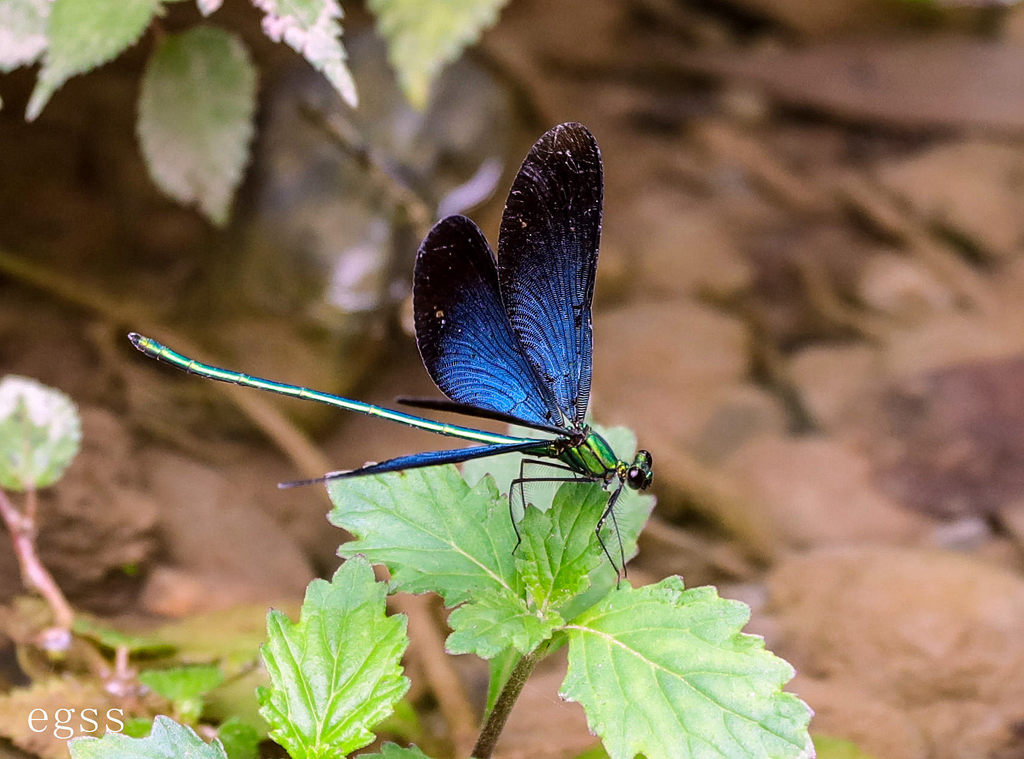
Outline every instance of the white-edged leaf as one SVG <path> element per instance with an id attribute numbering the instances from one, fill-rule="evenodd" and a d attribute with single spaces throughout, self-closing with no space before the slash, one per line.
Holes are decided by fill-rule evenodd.
<path id="1" fill-rule="evenodd" d="M 159 0 L 53 0 L 47 24 L 48 45 L 39 77 L 26 109 L 26 118 L 31 121 L 37 117 L 56 90 L 71 77 L 88 71 L 112 59 L 136 41 L 148 26 L 152 17 L 160 5 Z"/>
<path id="2" fill-rule="evenodd" d="M 496 22 L 500 10 L 508 0 L 369 0 L 368 5 L 377 17 L 377 28 L 388 44 L 388 58 L 396 72 L 400 86 L 411 104 L 422 111 L 429 99 L 430 86 L 444 65 L 456 59 L 466 46 L 476 41 L 482 31 Z"/>
<path id="3" fill-rule="evenodd" d="M 763 639 L 739 632 L 750 616 L 745 604 L 719 598 L 713 587 L 684 590 L 680 577 L 670 577 L 658 584 L 634 590 L 625 583 L 566 627 L 569 639 L 569 669 L 561 691 L 562 697 L 582 703 L 591 730 L 601 737 L 611 759 L 633 759 L 639 753 L 650 759 L 674 759 L 703 756 L 776 759 L 814 756 L 807 728 L 812 711 L 795 696 L 781 690 L 794 674 L 791 665 L 764 649 Z"/>
<path id="4" fill-rule="evenodd" d="M 248 160 L 256 101 L 256 72 L 245 46 L 232 34 L 212 26 L 196 26 L 180 34 L 167 36 L 150 58 L 142 83 L 137 131 L 150 174 L 156 183 L 167 195 L 184 204 L 195 203 L 210 220 L 219 225 L 226 223 L 234 193 L 241 179 Z"/>
<path id="5" fill-rule="evenodd" d="M 75 405 L 66 395 L 35 380 L 8 374 L 0 382 L 0 487 L 18 491 L 41 488 L 53 484 L 63 473 L 78 452 L 81 438 L 81 425 Z"/>
<path id="6" fill-rule="evenodd" d="M 51 5 L 50 0 L 0 0 L 0 72 L 8 72 L 18 67 L 33 64 L 43 53 L 47 47 L 46 27 Z"/>
<path id="7" fill-rule="evenodd" d="M 272 610 L 268 616 L 268 640 L 261 651 L 272 685 L 258 690 L 260 712 L 270 725 L 270 736 L 288 750 L 292 759 L 342 757 L 374 741 L 372 727 L 391 713 L 410 685 L 403 675 L 400 660 L 408 644 L 405 617 L 385 615 L 385 584 L 376 582 L 370 565 L 359 557 L 343 563 L 330 582 L 315 579 L 308 587 L 299 622 L 293 623 L 284 614 Z"/>
<path id="8" fill-rule="evenodd" d="M 204 17 L 208 16 L 217 11 L 223 3 L 223 0 L 197 0 L 197 6 L 201 13 Z"/>
<path id="9" fill-rule="evenodd" d="M 199 759 L 229 759 L 220 742 L 207 744 L 190 728 L 179 724 L 165 716 L 157 716 L 153 723 L 152 730 L 147 737 L 134 738 L 118 733 L 108 733 L 101 737 L 80 737 L 69 742 L 71 759 L 167 759 L 176 758 Z"/>
<path id="10" fill-rule="evenodd" d="M 255 6 L 264 11 L 265 15 L 262 25 L 265 34 L 275 42 L 283 41 L 300 54 L 316 69 L 322 72 L 347 103 L 354 108 L 359 104 L 354 81 L 346 63 L 347 55 L 340 41 L 341 27 L 339 21 L 344 15 L 338 0 L 252 0 Z"/>

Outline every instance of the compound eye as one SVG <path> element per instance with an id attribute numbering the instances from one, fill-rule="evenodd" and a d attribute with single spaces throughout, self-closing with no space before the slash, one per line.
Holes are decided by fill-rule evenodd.
<path id="1" fill-rule="evenodd" d="M 639 490 L 644 488 L 647 483 L 647 478 L 645 473 L 640 468 L 633 466 L 628 470 L 626 478 L 627 485 L 634 490 Z"/>

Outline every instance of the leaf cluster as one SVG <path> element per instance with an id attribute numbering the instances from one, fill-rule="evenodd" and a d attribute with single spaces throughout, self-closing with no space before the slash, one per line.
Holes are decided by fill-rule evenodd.
<path id="1" fill-rule="evenodd" d="M 193 204 L 216 225 L 226 225 L 233 197 L 248 162 L 256 108 L 257 72 L 246 47 L 238 35 L 207 22 L 178 33 L 154 35 L 140 93 L 137 130 L 151 178 L 164 193 L 182 204 Z M 0 73 L 42 61 L 37 82 L 26 109 L 26 119 L 35 120 L 59 88 L 70 78 L 85 73 L 113 59 L 133 45 L 163 16 L 168 0 L 3 0 L 0 4 Z M 495 22 L 504 0 L 373 0 L 370 4 L 403 92 L 414 107 L 423 111 L 428 102 L 431 86 L 443 67 L 477 39 L 481 31 Z M 271 40 L 288 45 L 325 76 L 346 104 L 356 108 L 359 98 L 341 38 L 343 10 L 339 0 L 250 0 L 262 13 L 262 30 Z M 195 0 L 201 14 L 208 17 L 219 9 L 223 0 Z"/>
<path id="2" fill-rule="evenodd" d="M 492 662 L 488 706 L 492 718 L 508 700 L 501 692 L 516 685 L 517 662 L 533 661 L 563 645 L 568 647 L 569 670 L 561 689 L 562 698 L 579 702 L 610 759 L 701 757 L 800 757 L 814 754 L 807 730 L 810 712 L 804 703 L 781 689 L 794 673 L 788 664 L 765 650 L 762 639 L 740 632 L 750 613 L 744 604 L 719 598 L 713 587 L 686 589 L 678 576 L 638 589 L 618 579 L 602 548 L 621 539 L 626 556 L 635 553 L 637 536 L 652 507 L 652 497 L 630 493 L 617 504 L 617 533 L 609 519 L 597 538 L 608 495 L 598 484 L 567 483 L 549 501 L 528 506 L 518 523 L 520 544 L 509 513 L 509 502 L 490 475 L 468 482 L 450 465 L 330 483 L 331 521 L 356 536 L 338 551 L 346 560 L 330 581 L 315 580 L 308 589 L 298 621 L 272 610 L 262 656 L 271 682 L 257 694 L 271 736 L 295 759 L 342 758 L 374 741 L 374 727 L 389 715 L 410 686 L 400 667 L 407 641 L 404 616 L 386 614 L 388 592 L 438 593 L 451 610 L 446 648 L 452 653 L 472 653 Z M 75 740 L 73 758 L 179 756 L 185 747 L 199 757 L 224 757 L 220 744 L 199 745 L 188 729 L 158 718 L 149 737 L 133 741 L 123 736 Z M 374 759 L 425 759 L 422 750 L 389 744 Z M 620 451 L 628 450 L 633 442 L 628 431 L 612 430 L 604 434 Z M 389 583 L 376 582 L 371 564 L 384 564 L 391 574 Z M 497 470 L 517 466 L 514 460 L 496 461 Z"/>

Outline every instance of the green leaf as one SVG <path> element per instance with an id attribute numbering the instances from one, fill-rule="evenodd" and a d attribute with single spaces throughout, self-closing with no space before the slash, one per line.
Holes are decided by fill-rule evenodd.
<path id="1" fill-rule="evenodd" d="M 153 655 L 169 653 L 174 650 L 174 646 L 158 637 L 153 635 L 145 635 L 126 633 L 109 627 L 87 617 L 77 616 L 74 621 L 72 628 L 75 633 L 109 649 L 126 648 L 131 654 L 144 654 Z"/>
<path id="2" fill-rule="evenodd" d="M 508 0 L 369 0 L 368 6 L 377 16 L 377 28 L 388 44 L 388 57 L 397 74 L 399 83 L 410 103 L 422 111 L 428 102 L 430 87 L 444 65 L 456 59 L 466 46 L 476 41 L 482 31 L 496 22 L 500 10 Z"/>
<path id="3" fill-rule="evenodd" d="M 574 759 L 608 759 L 608 755 L 601 744 L 597 744 L 577 755 Z"/>
<path id="4" fill-rule="evenodd" d="M 159 0 L 54 0 L 51 6 L 47 27 L 48 46 L 37 82 L 26 109 L 26 118 L 31 121 L 39 115 L 54 92 L 71 77 L 88 71 L 114 58 L 138 39 L 160 6 Z"/>
<path id="5" fill-rule="evenodd" d="M 614 509 L 614 519 L 607 520 L 602 530 L 602 536 L 609 551 L 618 560 L 620 539 L 622 543 L 622 552 L 628 561 L 637 554 L 637 539 L 655 504 L 655 497 L 625 488 Z M 522 454 L 507 454 L 468 462 L 463 465 L 463 472 L 467 482 L 477 482 L 489 472 L 505 494 L 513 478 L 518 477 Z M 570 601 L 560 612 L 565 619 L 571 619 L 602 599 L 615 585 L 618 577 L 609 568 L 606 561 L 602 561 L 590 571 L 590 588 Z M 636 450 L 637 439 L 633 432 L 625 427 L 606 428 L 595 424 L 591 427 L 606 439 L 620 458 L 630 461 Z M 536 497 L 546 495 L 542 489 L 529 495 L 537 499 L 536 506 L 542 510 L 549 509 L 551 502 Z M 509 434 L 516 436 L 528 436 L 532 434 L 527 428 L 509 427 Z M 553 497 L 557 491 L 550 491 Z"/>
<path id="6" fill-rule="evenodd" d="M 473 653 L 484 659 L 491 659 L 504 652 L 510 646 L 523 654 L 531 651 L 563 625 L 565 621 L 554 610 L 533 608 L 523 599 L 505 593 L 501 594 L 483 594 L 473 602 L 463 605 L 451 612 L 448 622 L 453 631 L 446 640 L 445 647 L 452 654 Z"/>
<path id="7" fill-rule="evenodd" d="M 451 653 L 474 653 L 489 660 L 511 648 L 523 654 L 534 649 L 565 623 L 558 609 L 601 578 L 604 593 L 615 583 L 616 572 L 603 558 L 593 531 L 606 506 L 608 493 L 595 484 L 573 483 L 560 488 L 549 511 L 529 508 L 519 526 L 523 541 L 515 555 L 516 540 L 506 499 L 498 495 L 492 479 L 484 478 L 471 489 L 450 466 L 419 469 L 379 476 L 329 482 L 328 489 L 335 506 L 329 520 L 358 537 L 340 548 L 341 556 L 361 555 L 390 569 L 394 589 L 416 593 L 437 591 L 449 607 L 462 605 L 448 617 L 453 631 L 445 645 Z M 629 501 L 641 518 L 619 521 L 637 532 L 651 505 L 649 501 Z M 608 525 L 603 538 L 617 554 L 618 537 Z M 635 546 L 635 532 L 625 536 L 625 543 Z M 586 607 L 570 606 L 576 614 Z"/>
<path id="8" fill-rule="evenodd" d="M 382 735 L 399 738 L 405 741 L 413 741 L 423 735 L 423 728 L 415 709 L 408 699 L 403 698 L 395 704 L 393 713 L 377 725 L 376 729 L 378 737 Z"/>
<path id="9" fill-rule="evenodd" d="M 1 0 L 0 5 L 0 72 L 8 72 L 21 66 L 31 65 L 43 54 L 47 47 L 46 28 L 51 5 L 50 0 Z"/>
<path id="10" fill-rule="evenodd" d="M 153 719 L 140 717 L 132 717 L 125 720 L 122 732 L 124 735 L 135 738 L 143 738 L 149 735 L 152 730 L 153 724 Z"/>
<path id="11" fill-rule="evenodd" d="M 359 558 L 347 561 L 336 573 L 330 583 L 317 579 L 309 584 L 298 623 L 293 623 L 282 614 L 273 610 L 267 618 L 268 640 L 261 652 L 273 686 L 259 689 L 260 711 L 271 727 L 270 736 L 287 749 L 292 759 L 342 757 L 374 740 L 370 728 L 390 714 L 394 705 L 408 689 L 408 681 L 401 673 L 400 660 L 408 644 L 405 617 L 386 617 L 385 602 L 386 585 L 376 582 L 370 564 Z"/>
<path id="12" fill-rule="evenodd" d="M 720 599 L 712 587 L 684 590 L 680 577 L 670 577 L 658 584 L 635 590 L 625 584 L 567 626 L 569 641 L 569 669 L 560 695 L 583 704 L 591 730 L 601 737 L 611 759 L 631 759 L 641 753 L 648 759 L 677 759 L 681 756 L 768 757 L 806 757 L 814 754 L 807 728 L 811 712 L 801 700 L 780 690 L 793 674 L 791 666 L 764 649 L 763 639 L 740 633 L 750 614 L 743 603 Z"/>
<path id="13" fill-rule="evenodd" d="M 818 759 L 875 759 L 874 755 L 868 754 L 853 742 L 845 739 L 822 735 L 815 735 L 812 739 Z"/>
<path id="14" fill-rule="evenodd" d="M 141 672 L 138 677 L 140 682 L 168 700 L 175 701 L 193 698 L 204 694 L 218 687 L 225 680 L 222 672 L 217 666 L 203 665 L 194 665 L 158 670 L 149 670 Z"/>
<path id="15" fill-rule="evenodd" d="M 556 609 L 588 588 L 590 584 L 588 573 L 601 562 L 602 555 L 595 537 L 595 527 L 604 511 L 608 495 L 597 485 L 571 483 L 561 486 L 548 512 L 529 506 L 520 525 L 523 540 L 516 554 L 516 567 L 526 594 L 503 592 L 478 594 L 472 601 L 452 612 L 448 621 L 453 631 L 446 642 L 446 648 L 452 653 L 474 653 L 484 659 L 494 659 L 510 647 L 521 653 L 528 653 L 553 635 L 565 622 Z M 614 577 L 614 571 L 606 563 L 604 570 Z"/>
<path id="16" fill-rule="evenodd" d="M 608 493 L 596 484 L 566 483 L 559 488 L 551 509 L 544 511 L 534 508 L 527 508 L 521 527 L 523 542 L 516 562 L 535 607 L 541 609 L 557 608 L 590 587 L 589 572 L 601 564 L 602 552 L 595 538 L 595 529 L 606 508 Z M 617 548 L 617 538 L 613 535 L 604 537 L 614 542 L 609 550 Z M 613 570 L 606 566 L 605 570 L 614 576 Z"/>
<path id="17" fill-rule="evenodd" d="M 13 375 L 8 375 L 0 381 L 0 487 L 18 491 L 46 487 L 57 481 L 78 452 L 81 436 L 81 426 L 75 405 L 67 396 L 34 380 Z"/>
<path id="18" fill-rule="evenodd" d="M 258 747 L 260 740 L 259 732 L 251 725 L 240 719 L 233 717 L 224 721 L 218 729 L 217 735 L 230 759 L 258 759 L 259 754 Z"/>
<path id="19" fill-rule="evenodd" d="M 359 759 L 431 759 L 426 755 L 416 746 L 411 746 L 407 748 L 400 747 L 396 744 L 392 743 L 385 743 L 381 748 L 381 752 L 372 754 L 366 754 L 360 755 Z"/>
<path id="20" fill-rule="evenodd" d="M 338 0 L 252 0 L 255 5 L 266 13 L 262 25 L 266 35 L 275 42 L 283 41 L 304 57 L 317 70 L 323 72 L 327 79 L 349 105 L 354 108 L 359 104 L 355 84 L 346 63 L 347 56 L 340 42 L 341 27 L 338 21 L 344 16 Z"/>
<path id="21" fill-rule="evenodd" d="M 188 723 L 198 721 L 202 712 L 203 704 L 202 695 L 218 687 L 224 681 L 224 675 L 219 667 L 207 665 L 194 665 L 158 670 L 149 670 L 141 672 L 138 677 L 141 683 L 174 704 L 179 716 Z"/>
<path id="22" fill-rule="evenodd" d="M 341 557 L 363 555 L 373 563 L 382 563 L 391 570 L 393 588 L 412 593 L 437 592 L 449 607 L 487 595 L 520 595 L 513 554 L 516 540 L 506 501 L 500 499 L 492 480 L 483 480 L 470 490 L 453 465 L 403 471 L 380 476 L 329 481 L 328 491 L 334 506 L 328 520 L 358 537 L 339 548 Z"/>
<path id="23" fill-rule="evenodd" d="M 164 716 L 157 716 L 154 721 L 150 735 L 144 738 L 133 738 L 119 733 L 107 733 L 102 738 L 83 737 L 70 740 L 69 747 L 72 759 L 176 759 L 184 756 L 190 759 L 227 759 L 227 755 L 220 743 L 207 744 L 190 728 L 179 724 Z"/>
<path id="24" fill-rule="evenodd" d="M 248 160 L 256 101 L 256 72 L 245 47 L 234 34 L 209 26 L 196 26 L 183 33 L 166 36 L 150 57 L 142 82 L 137 129 L 143 153 L 153 180 L 167 195 L 184 204 L 194 203 L 215 224 L 224 225 L 227 221 L 234 192 L 241 180 Z"/>

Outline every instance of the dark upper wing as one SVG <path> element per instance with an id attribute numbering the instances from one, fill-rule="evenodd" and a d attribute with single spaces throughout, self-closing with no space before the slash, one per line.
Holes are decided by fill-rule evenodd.
<path id="1" fill-rule="evenodd" d="M 503 215 L 498 244 L 498 275 L 501 297 L 521 349 L 542 382 L 549 387 L 560 410 L 569 421 L 583 422 L 589 397 L 592 365 L 592 339 L 591 308 L 602 220 L 603 175 L 599 149 L 591 133 L 581 124 L 569 123 L 549 129 L 531 149 L 514 182 Z"/>
<path id="2" fill-rule="evenodd" d="M 427 371 L 444 394 L 454 401 L 490 409 L 539 424 L 552 425 L 561 421 L 552 396 L 538 381 L 512 333 L 499 293 L 493 252 L 476 224 L 465 217 L 455 215 L 439 221 L 428 234 L 418 251 L 414 275 L 413 299 L 417 344 Z"/>

